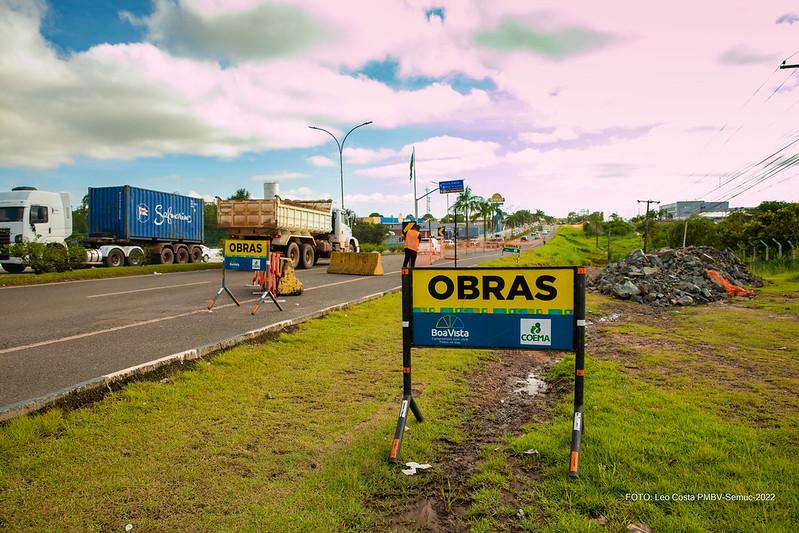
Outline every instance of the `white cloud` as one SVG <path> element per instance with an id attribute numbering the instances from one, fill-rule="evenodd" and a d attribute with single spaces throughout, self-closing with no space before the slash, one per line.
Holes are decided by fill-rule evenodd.
<path id="1" fill-rule="evenodd" d="M 216 198 L 212 195 L 206 194 L 202 194 L 196 191 L 192 190 L 186 195 L 191 197 L 203 199 L 206 203 L 214 203 Z"/>
<path id="2" fill-rule="evenodd" d="M 336 163 L 330 158 L 323 156 L 315 155 L 307 158 L 307 161 L 313 165 L 319 167 L 331 167 L 336 166 Z"/>
<path id="3" fill-rule="evenodd" d="M 383 204 L 387 204 L 396 206 L 399 203 L 409 203 L 411 206 L 413 201 L 413 196 L 411 193 L 403 194 L 389 194 L 378 192 L 366 194 L 353 194 L 349 195 L 345 194 L 345 202 L 348 204 L 364 204 L 368 205 Z"/>
<path id="4" fill-rule="evenodd" d="M 537 144 L 550 143 L 561 141 L 568 141 L 577 139 L 580 135 L 578 132 L 571 128 L 563 127 L 553 128 L 552 132 L 522 132 L 519 136 L 521 140 L 528 142 Z"/>
<path id="5" fill-rule="evenodd" d="M 370 164 L 378 161 L 382 161 L 396 156 L 398 152 L 392 149 L 386 148 L 375 149 L 375 150 L 363 148 L 348 148 L 350 147 L 344 149 L 343 153 L 344 157 L 348 163 L 360 165 Z"/>
<path id="6" fill-rule="evenodd" d="M 289 171 L 283 171 L 265 175 L 256 175 L 249 178 L 251 181 L 258 182 L 268 182 L 277 181 L 277 182 L 301 179 L 306 179 L 310 177 L 310 175 L 305 173 Z"/>
<path id="7" fill-rule="evenodd" d="M 426 139 L 416 143 L 405 145 L 399 152 L 400 161 L 375 167 L 356 170 L 355 175 L 386 178 L 396 178 L 401 177 L 408 179 L 410 170 L 408 158 L 415 146 L 416 154 L 416 167 L 417 179 L 428 181 L 445 179 L 457 173 L 480 169 L 490 166 L 497 160 L 497 152 L 500 147 L 499 143 L 484 141 L 476 141 L 450 136 L 439 136 Z"/>
<path id="8" fill-rule="evenodd" d="M 294 189 L 290 189 L 282 192 L 281 197 L 288 199 L 304 200 L 325 199 L 329 199 L 333 197 L 329 193 L 317 192 L 311 188 L 302 186 Z"/>

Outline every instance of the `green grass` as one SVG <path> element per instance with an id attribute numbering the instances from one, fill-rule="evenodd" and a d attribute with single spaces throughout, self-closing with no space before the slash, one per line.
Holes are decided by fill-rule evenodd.
<path id="1" fill-rule="evenodd" d="M 154 265 L 145 265 L 136 267 L 94 268 L 81 269 L 64 272 L 55 272 L 39 274 L 28 273 L 20 274 L 0 274 L 0 286 L 32 285 L 66 281 L 109 278 L 151 274 L 155 272 L 167 273 L 221 268 L 221 263 L 191 263 L 189 264 Z"/>
<path id="2" fill-rule="evenodd" d="M 298 326 L 298 331 L 261 344 L 239 347 L 161 382 L 137 382 L 89 407 L 69 412 L 54 410 L 42 415 L 18 418 L 0 429 L 0 530 L 121 530 L 129 522 L 138 530 L 216 531 L 220 530 L 311 531 L 373 530 L 386 527 L 378 510 L 391 504 L 392 497 L 404 495 L 426 480 L 406 477 L 386 463 L 399 406 L 402 378 L 401 337 L 399 295 L 393 295 Z M 466 392 L 469 372 L 489 353 L 464 350 L 414 350 L 414 386 L 426 423 L 409 422 L 402 450 L 404 460 L 431 461 L 438 438 L 459 442 L 465 415 L 457 404 Z"/>
<path id="3" fill-rule="evenodd" d="M 526 517 L 521 526 L 532 531 L 626 531 L 629 524 L 643 523 L 658 531 L 793 531 L 799 520 L 799 492 L 794 489 L 799 469 L 794 457 L 795 442 L 799 439 L 799 306 L 799 275 L 791 271 L 768 276 L 770 282 L 751 300 L 734 300 L 732 304 L 686 308 L 650 316 L 640 314 L 640 306 L 589 293 L 587 304 L 592 319 L 612 312 L 622 314 L 622 320 L 590 330 L 586 363 L 586 410 L 579 480 L 568 479 L 566 472 L 573 407 L 570 395 L 563 398 L 550 422 L 528 426 L 522 435 L 502 442 L 511 449 L 508 458 L 534 447 L 541 455 L 521 456 L 522 467 L 539 472 L 542 481 L 521 477 L 507 470 L 494 468 L 498 475 L 486 489 L 494 490 L 496 506 L 511 480 L 516 488 L 510 491 L 521 503 Z M 592 251 L 573 229 L 565 227 L 564 240 L 550 251 L 530 256 L 530 264 L 590 262 Z M 689 498 L 708 493 L 739 495 L 774 494 L 775 501 L 675 501 L 674 494 Z M 546 379 L 555 384 L 572 384 L 574 359 L 571 355 L 552 369 Z M 498 515 L 481 515 L 481 530 L 496 530 L 505 524 Z M 651 501 L 633 501 L 628 494 L 647 494 Z M 484 462 L 496 465 L 496 458 Z"/>
<path id="4" fill-rule="evenodd" d="M 577 482 L 566 479 L 564 450 L 568 450 L 572 407 L 569 397 L 563 400 L 552 423 L 532 428 L 509 444 L 516 452 L 534 447 L 542 453 L 536 460 L 544 475 L 539 497 L 525 505 L 528 514 L 546 522 L 533 528 L 545 531 L 602 530 L 592 518 L 606 517 L 609 529 L 621 531 L 630 523 L 643 522 L 657 531 L 792 531 L 799 518 L 799 493 L 794 489 L 799 467 L 794 459 L 794 444 L 799 437 L 798 354 L 799 320 L 774 321 L 768 311 L 734 307 L 717 309 L 693 308 L 674 314 L 672 325 L 655 320 L 640 332 L 635 324 L 619 323 L 602 332 L 613 343 L 586 358 L 586 428 L 582 445 L 581 476 Z M 629 501 L 627 493 L 661 494 L 669 498 L 674 494 L 721 493 L 739 495 L 774 493 L 777 500 L 765 502 L 653 501 Z M 573 357 L 555 367 L 554 374 L 565 375 L 573 369 Z"/>
<path id="5" fill-rule="evenodd" d="M 607 239 L 600 236 L 598 248 L 594 237 L 586 236 L 581 226 L 560 226 L 556 234 L 546 245 L 522 252 L 517 263 L 516 258 L 509 254 L 499 259 L 483 263 L 484 266 L 528 266 L 553 265 L 574 265 L 599 266 L 607 264 Z M 617 260 L 625 256 L 632 250 L 643 246 L 642 239 L 634 234 L 611 239 L 611 260 Z"/>

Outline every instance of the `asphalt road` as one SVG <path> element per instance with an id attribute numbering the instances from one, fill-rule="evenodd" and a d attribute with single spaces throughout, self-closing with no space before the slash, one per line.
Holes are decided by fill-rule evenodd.
<path id="1" fill-rule="evenodd" d="M 205 307 L 221 285 L 221 271 L 202 271 L 82 281 L 33 286 L 0 288 L 0 407 L 42 396 L 84 381 L 173 354 L 213 343 L 284 320 L 298 318 L 321 309 L 399 287 L 402 256 L 383 256 L 384 276 L 357 276 L 326 274 L 327 264 L 296 272 L 306 288 L 302 296 L 281 298 L 284 312 L 267 302 L 254 317 L 248 311 L 258 296 L 252 293 L 250 273 L 227 272 L 227 285 L 243 304 L 239 309 L 223 294 L 211 313 Z M 459 266 L 472 266 L 499 255 L 498 251 L 472 252 L 458 259 Z M 451 266 L 453 261 L 439 261 L 435 266 Z M 537 240 L 525 247 L 538 246 Z"/>

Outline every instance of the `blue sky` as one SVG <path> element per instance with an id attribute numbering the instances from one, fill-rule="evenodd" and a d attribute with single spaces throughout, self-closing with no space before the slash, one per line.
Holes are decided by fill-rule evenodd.
<path id="1" fill-rule="evenodd" d="M 797 108 L 799 77 L 775 68 L 799 46 L 799 15 L 789 2 L 676 2 L 664 11 L 613 0 L 599 5 L 570 6 L 547 0 L 530 4 L 508 0 L 493 1 L 490 10 L 477 0 L 431 2 L 416 0 L 379 2 L 304 0 L 120 0 L 105 2 L 69 0 L 0 0 L 0 78 L 5 80 L 0 113 L 5 139 L 0 144 L 0 189 L 23 185 L 70 192 L 77 203 L 89 187 L 127 184 L 206 197 L 227 196 L 243 186 L 259 197 L 264 179 L 279 179 L 284 197 L 339 197 L 338 154 L 330 137 L 307 127 L 315 124 L 341 135 L 366 119 L 375 122 L 351 134 L 345 152 L 345 203 L 359 213 L 407 214 L 413 207 L 407 160 L 415 146 L 420 194 L 433 180 L 463 178 L 478 195 L 503 194 L 510 208 L 542 209 L 557 216 L 580 208 L 635 215 L 638 198 L 653 197 L 662 201 L 731 199 L 732 205 L 751 205 L 766 199 L 798 200 L 792 168 L 737 195 L 763 171 L 758 165 L 719 188 L 718 184 L 798 135 L 792 116 Z M 434 194 L 432 211 L 442 216 L 445 198 Z"/>

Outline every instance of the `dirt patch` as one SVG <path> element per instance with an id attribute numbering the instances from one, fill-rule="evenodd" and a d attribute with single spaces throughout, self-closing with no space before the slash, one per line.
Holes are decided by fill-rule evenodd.
<path id="1" fill-rule="evenodd" d="M 543 378 L 547 371 L 563 355 L 557 352 L 535 351 L 502 351 L 495 353 L 492 359 L 472 376 L 470 392 L 465 401 L 465 406 L 472 415 L 463 429 L 465 438 L 459 444 L 443 439 L 439 441 L 439 451 L 435 460 L 436 475 L 430 477 L 430 481 L 422 486 L 417 494 L 409 497 L 393 509 L 387 520 L 394 531 L 420 530 L 425 531 L 460 532 L 468 530 L 468 513 L 471 503 L 468 482 L 479 466 L 481 450 L 491 446 L 497 451 L 504 449 L 507 437 L 521 434 L 521 428 L 531 422 L 543 422 L 551 419 L 555 404 L 563 394 L 571 390 L 567 383 L 544 384 Z M 523 462 L 507 453 L 508 461 L 512 470 L 529 478 L 538 478 L 537 473 L 519 468 Z M 503 495 L 503 504 L 515 508 L 519 508 L 512 488 Z"/>

